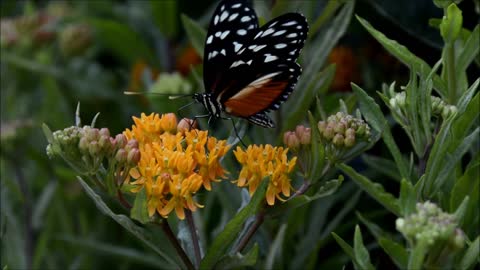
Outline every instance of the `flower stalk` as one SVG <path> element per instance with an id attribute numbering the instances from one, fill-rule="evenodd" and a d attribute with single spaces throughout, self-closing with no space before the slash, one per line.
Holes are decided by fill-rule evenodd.
<path id="1" fill-rule="evenodd" d="M 195 262 L 196 266 L 199 266 L 201 259 L 201 254 L 200 249 L 199 240 L 196 227 L 195 225 L 192 211 L 191 211 L 187 209 L 185 212 L 188 228 L 189 229 L 192 240 L 194 251 L 195 258 Z"/>

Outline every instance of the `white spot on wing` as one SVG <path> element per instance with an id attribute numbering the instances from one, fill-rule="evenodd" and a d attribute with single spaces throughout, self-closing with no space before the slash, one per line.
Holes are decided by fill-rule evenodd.
<path id="1" fill-rule="evenodd" d="M 243 45 L 242 44 L 235 41 L 233 43 L 235 47 L 234 50 L 235 52 L 239 52 L 237 51 L 240 50 L 240 49 Z"/>
<path id="2" fill-rule="evenodd" d="M 251 64 L 253 60 L 249 60 L 247 63 L 249 66 Z"/>
<path id="3" fill-rule="evenodd" d="M 278 36 L 283 34 L 287 31 L 285 30 L 281 30 L 276 32 L 271 36 Z"/>
<path id="4" fill-rule="evenodd" d="M 237 13 L 235 13 L 231 15 L 230 16 L 228 20 L 228 21 L 232 21 L 236 18 L 237 18 L 239 14 Z"/>
<path id="5" fill-rule="evenodd" d="M 248 16 L 244 16 L 241 18 L 241 22 L 247 22 L 251 20 L 252 19 Z"/>
<path id="6" fill-rule="evenodd" d="M 229 67 L 232 68 L 246 63 L 241 60 L 237 60 L 239 61 L 235 61 L 234 63 L 231 63 L 233 64 Z"/>
<path id="7" fill-rule="evenodd" d="M 292 38 L 297 37 L 297 33 L 290 33 L 292 34 L 288 34 L 286 37 L 288 38 Z"/>
<path id="8" fill-rule="evenodd" d="M 259 31 L 254 38 L 255 39 L 259 37 L 263 32 L 264 31 Z"/>
<path id="9" fill-rule="evenodd" d="M 220 18 L 221 23 L 223 21 L 227 18 L 229 14 L 228 11 L 224 11 L 221 15 Z"/>
<path id="10" fill-rule="evenodd" d="M 302 27 L 303 26 L 299 25 L 295 28 L 298 29 L 302 29 Z"/>
<path id="11" fill-rule="evenodd" d="M 211 43 L 213 39 L 213 35 L 210 35 L 207 39 L 206 43 L 208 44 L 212 44 Z"/>
<path id="12" fill-rule="evenodd" d="M 221 34 L 220 38 L 223 40 L 230 32 L 231 31 L 227 30 Z"/>
<path id="13" fill-rule="evenodd" d="M 215 18 L 213 20 L 213 24 L 217 24 L 218 22 L 218 15 L 215 15 Z"/>
<path id="14" fill-rule="evenodd" d="M 297 22 L 295 21 L 292 21 L 282 24 L 284 26 L 289 26 L 297 24 Z"/>
<path id="15" fill-rule="evenodd" d="M 280 49 L 287 47 L 288 46 L 284 43 L 278 43 L 280 44 L 276 44 L 275 47 L 275 48 Z"/>
<path id="16" fill-rule="evenodd" d="M 223 33 L 219 31 L 215 33 L 215 37 L 221 37 L 219 36 Z"/>
<path id="17" fill-rule="evenodd" d="M 238 31 L 237 29 L 237 34 L 242 36 L 247 34 L 247 31 L 244 29 L 239 29 Z"/>
<path id="18" fill-rule="evenodd" d="M 278 57 L 270 54 L 265 54 L 266 57 L 264 61 L 266 62 L 270 62 L 278 59 Z"/>
<path id="19" fill-rule="evenodd" d="M 220 53 L 224 55 L 225 56 L 226 56 L 226 52 L 225 49 L 222 49 Z"/>
<path id="20" fill-rule="evenodd" d="M 232 8 L 239 8 L 241 5 L 241 3 L 238 3 L 234 5 L 233 4 Z"/>
<path id="21" fill-rule="evenodd" d="M 267 29 L 261 36 L 262 37 L 269 35 L 274 32 L 275 32 L 275 30 L 271 28 Z"/>

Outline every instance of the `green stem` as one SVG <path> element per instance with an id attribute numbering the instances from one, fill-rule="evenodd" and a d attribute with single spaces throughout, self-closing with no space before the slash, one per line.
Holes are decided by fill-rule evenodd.
<path id="1" fill-rule="evenodd" d="M 451 43 L 447 43 L 445 47 L 446 53 L 445 57 L 447 73 L 448 92 L 448 96 L 450 104 L 455 105 L 457 101 L 457 96 L 455 68 L 455 59 L 454 42 L 449 42 Z"/>
<path id="2" fill-rule="evenodd" d="M 194 221 L 192 212 L 191 211 L 187 209 L 185 212 L 188 226 L 190 233 L 192 239 L 195 257 L 195 262 L 196 266 L 200 265 L 201 257 L 199 241 Z"/>

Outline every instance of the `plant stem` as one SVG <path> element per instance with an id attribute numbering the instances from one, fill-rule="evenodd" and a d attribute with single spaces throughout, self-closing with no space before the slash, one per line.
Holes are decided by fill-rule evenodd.
<path id="1" fill-rule="evenodd" d="M 455 105 L 457 101 L 456 77 L 455 72 L 455 60 L 454 41 L 446 44 L 445 48 L 446 52 L 446 60 L 445 58 L 446 64 L 447 73 L 448 93 L 449 101 L 451 105 Z"/>
<path id="2" fill-rule="evenodd" d="M 167 220 L 165 219 L 158 223 L 154 223 L 160 225 L 169 240 L 184 263 L 188 270 L 195 270 L 195 268 L 185 252 L 179 243 L 176 237 L 170 227 Z"/>
<path id="3" fill-rule="evenodd" d="M 125 208 L 130 209 L 133 207 L 130 204 L 124 197 L 120 190 L 118 188 L 117 193 L 117 194 L 119 201 Z"/>
<path id="4" fill-rule="evenodd" d="M 253 236 L 263 222 L 264 221 L 265 213 L 263 210 L 260 210 L 255 217 L 255 221 L 241 240 L 236 249 L 235 248 L 235 253 L 237 253 L 242 252 L 244 248 L 245 248 L 249 241 Z"/>
<path id="5" fill-rule="evenodd" d="M 201 257 L 199 241 L 196 228 L 194 221 L 192 212 L 188 209 L 184 212 L 186 212 L 186 217 L 188 226 L 192 240 L 194 249 L 195 261 L 196 266 L 198 267 L 200 263 L 201 259 Z"/>

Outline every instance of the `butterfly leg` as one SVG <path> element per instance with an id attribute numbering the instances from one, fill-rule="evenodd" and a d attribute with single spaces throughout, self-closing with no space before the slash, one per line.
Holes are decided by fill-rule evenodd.
<path id="1" fill-rule="evenodd" d="M 242 140 L 240 137 L 238 132 L 233 118 L 229 117 L 221 117 L 221 119 L 226 120 L 230 120 L 233 126 L 234 131 L 237 137 L 243 146 L 246 148 L 247 146 Z"/>

